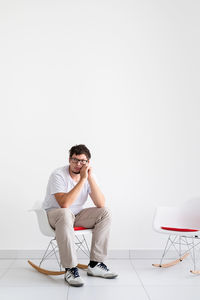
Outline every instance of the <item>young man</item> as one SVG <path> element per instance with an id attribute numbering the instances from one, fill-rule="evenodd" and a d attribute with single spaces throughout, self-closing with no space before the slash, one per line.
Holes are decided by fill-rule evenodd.
<path id="1" fill-rule="evenodd" d="M 93 229 L 90 257 L 87 273 L 90 276 L 96 276 L 106 278 L 116 278 L 117 274 L 109 270 L 103 262 L 107 255 L 107 251 L 111 220 L 109 212 L 105 205 L 105 200 L 104 196 L 95 180 L 90 164 L 91 155 L 89 149 L 84 145 L 75 145 L 69 151 L 69 165 L 56 169 L 51 175 L 47 187 L 46 196 L 42 206 L 47 212 L 49 223 L 55 230 L 60 256 L 62 266 L 66 269 L 65 279 L 71 286 L 82 286 L 84 283 L 78 272 L 76 251 L 75 246 L 75 236 L 73 227 L 79 226 Z M 95 206 L 83 209 L 83 206 L 87 200 L 89 194 Z"/>

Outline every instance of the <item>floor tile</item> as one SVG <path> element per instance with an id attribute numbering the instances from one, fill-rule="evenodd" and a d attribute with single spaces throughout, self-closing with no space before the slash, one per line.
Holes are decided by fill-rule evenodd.
<path id="1" fill-rule="evenodd" d="M 16 259 L 0 259 L 0 269 L 3 269 L 1 268 L 5 269 L 10 267 L 14 264 L 15 260 Z"/>
<path id="2" fill-rule="evenodd" d="M 3 278 L 10 268 L 12 268 L 13 265 L 15 260 L 11 259 L 13 260 L 9 260 L 5 259 L 7 260 L 0 259 L 0 280 Z"/>
<path id="3" fill-rule="evenodd" d="M 76 288 L 70 287 L 69 289 L 68 300 L 75 300 L 73 299 L 80 300 L 111 300 L 111 299 L 118 300 L 126 299 L 127 300 L 149 300 L 143 288 L 138 286 L 120 286 L 116 285 L 115 287 L 111 286 L 84 286 L 80 288 Z"/>
<path id="4" fill-rule="evenodd" d="M 183 261 L 180 263 L 174 266 L 167 268 L 157 268 L 152 266 L 152 261 L 154 264 L 153 260 L 146 259 L 148 260 L 132 260 L 132 263 L 134 268 L 145 286 L 148 285 L 164 286 L 162 285 L 181 286 L 190 285 L 192 286 L 197 285 L 195 286 L 200 286 L 200 275 L 195 275 L 191 273 L 190 272 L 190 265 L 191 267 L 190 261 Z"/>
<path id="5" fill-rule="evenodd" d="M 6 270 L 5 274 L 1 277 L 0 278 L 0 286 L 53 286 L 63 286 L 64 280 L 64 275 L 58 276 L 48 276 L 40 273 L 27 265 L 26 267 L 11 268 L 7 270 Z"/>
<path id="6" fill-rule="evenodd" d="M 47 287 L 49 288 L 43 287 L 36 287 L 38 288 L 32 287 L 2 287 L 1 285 L 0 290 L 0 299 L 5 300 L 13 300 L 11 299 L 18 300 L 36 300 L 34 299 L 41 300 L 47 299 L 49 300 L 53 300 L 57 299 L 62 300 L 67 300 L 68 288 L 67 286 L 59 287 Z"/>
<path id="7" fill-rule="evenodd" d="M 184 300 L 199 299 L 200 291 L 200 286 L 164 286 L 158 285 L 160 286 L 147 286 L 146 289 L 149 296 L 151 300 L 170 300 L 180 300 L 178 299 Z"/>

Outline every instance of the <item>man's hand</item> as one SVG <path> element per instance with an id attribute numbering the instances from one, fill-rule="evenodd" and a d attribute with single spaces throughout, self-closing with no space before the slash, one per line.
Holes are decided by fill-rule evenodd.
<path id="1" fill-rule="evenodd" d="M 88 166 L 88 181 L 92 176 L 92 167 L 90 166 Z"/>
<path id="2" fill-rule="evenodd" d="M 80 171 L 80 179 L 87 179 L 88 177 L 88 169 L 90 168 L 89 165 L 83 165 L 83 166 Z"/>

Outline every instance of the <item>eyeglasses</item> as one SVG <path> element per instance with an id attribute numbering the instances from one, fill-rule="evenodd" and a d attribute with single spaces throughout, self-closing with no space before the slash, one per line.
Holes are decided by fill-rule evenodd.
<path id="1" fill-rule="evenodd" d="M 78 164 L 80 162 L 81 165 L 85 165 L 88 161 L 89 160 L 80 160 L 76 158 L 71 158 L 71 160 L 74 164 Z"/>

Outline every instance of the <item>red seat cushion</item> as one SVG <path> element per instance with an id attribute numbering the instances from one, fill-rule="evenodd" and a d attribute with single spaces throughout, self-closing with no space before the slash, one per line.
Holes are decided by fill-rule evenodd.
<path id="1" fill-rule="evenodd" d="M 161 229 L 172 231 L 187 232 L 195 232 L 199 230 L 193 229 L 178 228 L 166 227 L 165 227 L 161 227 Z"/>
<path id="2" fill-rule="evenodd" d="M 81 227 L 74 227 L 75 232 L 76 231 L 81 230 L 85 230 L 89 228 Z"/>

